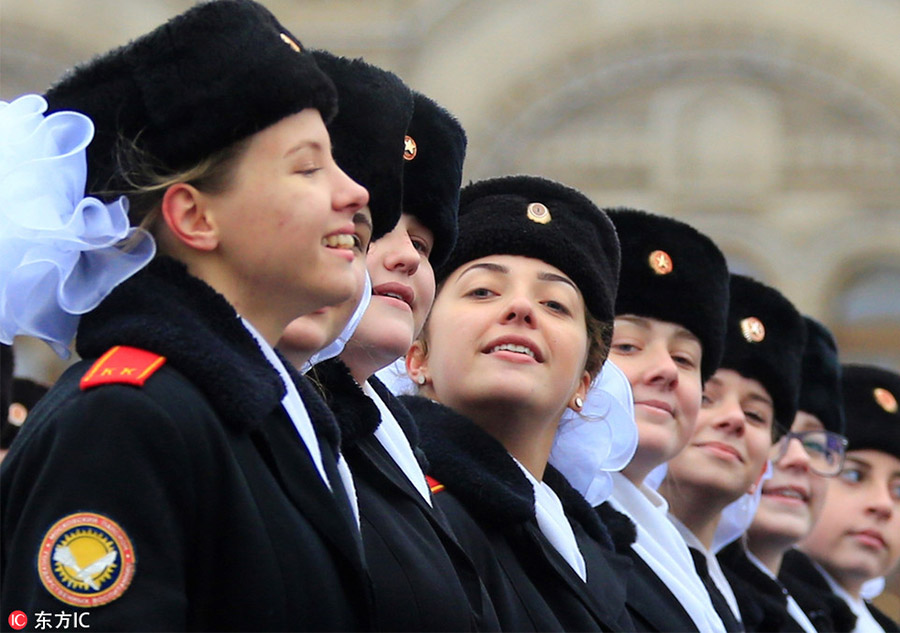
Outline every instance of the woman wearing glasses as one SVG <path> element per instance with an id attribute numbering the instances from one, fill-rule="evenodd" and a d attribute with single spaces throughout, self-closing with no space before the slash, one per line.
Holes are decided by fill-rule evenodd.
<path id="1" fill-rule="evenodd" d="M 843 464 L 846 440 L 843 436 L 844 420 L 840 391 L 840 368 L 835 342 L 829 331 L 816 321 L 806 317 L 807 339 L 803 360 L 799 407 L 790 430 L 772 447 L 770 458 L 773 466 L 772 477 L 763 483 L 759 507 L 745 538 L 732 543 L 720 553 L 719 557 L 734 590 L 748 629 L 771 631 L 806 631 L 840 630 L 839 624 L 846 619 L 847 611 L 824 601 L 820 594 L 795 579 L 779 580 L 784 555 L 811 531 L 821 513 L 829 478 L 838 475 Z"/>
<path id="2" fill-rule="evenodd" d="M 854 632 L 900 631 L 900 625 L 868 603 L 864 584 L 890 574 L 900 561 L 900 413 L 897 408 L 900 397 L 900 375 L 892 371 L 866 365 L 843 365 L 842 382 L 848 444 L 845 463 L 838 476 L 830 482 L 820 520 L 798 547 L 813 560 L 795 557 L 785 558 L 784 567 L 816 587 L 821 594 L 843 601 L 856 617 Z"/>

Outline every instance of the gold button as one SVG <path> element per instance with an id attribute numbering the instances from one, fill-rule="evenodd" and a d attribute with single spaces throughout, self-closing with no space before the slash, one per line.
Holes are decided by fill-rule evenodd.
<path id="1" fill-rule="evenodd" d="M 281 33 L 280 38 L 287 44 L 296 52 L 298 53 L 302 52 L 300 45 L 292 38 L 285 33 Z"/>
<path id="2" fill-rule="evenodd" d="M 751 343 L 758 343 L 765 339 L 765 328 L 762 322 L 757 317 L 747 317 L 740 322 L 741 331 L 744 338 Z"/>
<path id="3" fill-rule="evenodd" d="M 545 205 L 539 202 L 533 202 L 528 205 L 526 213 L 527 217 L 534 222 L 541 224 L 546 224 L 550 222 L 552 218 L 548 209 Z"/>
<path id="4" fill-rule="evenodd" d="M 411 161 L 416 157 L 417 153 L 417 145 L 414 139 L 410 136 L 406 134 L 404 141 L 404 147 L 403 156 L 404 160 Z"/>
<path id="5" fill-rule="evenodd" d="M 883 388 L 877 388 L 873 390 L 873 395 L 877 403 L 888 413 L 896 413 L 898 410 L 898 403 L 894 395 L 889 391 Z"/>
<path id="6" fill-rule="evenodd" d="M 671 273 L 673 270 L 673 263 L 671 257 L 665 251 L 657 250 L 650 254 L 649 259 L 649 264 L 653 271 L 658 275 L 665 275 Z"/>

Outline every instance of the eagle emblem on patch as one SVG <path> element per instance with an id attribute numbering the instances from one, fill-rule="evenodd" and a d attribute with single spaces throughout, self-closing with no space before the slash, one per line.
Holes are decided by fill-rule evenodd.
<path id="1" fill-rule="evenodd" d="M 84 608 L 97 607 L 111 602 L 122 596 L 130 584 L 135 574 L 136 560 L 134 549 L 128 536 L 120 526 L 109 518 L 98 514 L 84 512 L 69 515 L 56 522 L 48 531 L 41 544 L 37 560 L 38 573 L 45 588 L 55 597 L 64 603 Z"/>

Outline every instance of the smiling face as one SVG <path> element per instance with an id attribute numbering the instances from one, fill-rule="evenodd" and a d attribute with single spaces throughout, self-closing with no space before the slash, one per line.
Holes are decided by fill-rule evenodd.
<path id="1" fill-rule="evenodd" d="M 434 300 L 435 288 L 434 273 L 428 257 L 434 241 L 432 233 L 413 215 L 403 214 L 393 230 L 372 244 L 365 259 L 372 284 L 372 295 L 370 304 L 361 322 L 342 355 L 344 362 L 357 374 L 359 369 L 367 376 L 405 354 L 422 327 Z"/>
<path id="2" fill-rule="evenodd" d="M 413 373 L 423 372 L 433 398 L 477 420 L 486 410 L 524 411 L 538 419 L 557 420 L 579 388 L 583 397 L 591 378 L 585 370 L 588 348 L 584 300 L 571 279 L 555 267 L 540 260 L 519 256 L 497 255 L 476 259 L 461 266 L 446 279 L 436 300 L 425 333 L 425 344 L 417 340 L 407 361 Z"/>
<path id="3" fill-rule="evenodd" d="M 782 458 L 773 463 L 772 477 L 763 483 L 760 503 L 748 533 L 752 551 L 754 543 L 772 544 L 785 551 L 809 533 L 819 518 L 828 488 L 828 479 L 810 471 L 810 457 L 798 438 L 791 438 Z M 795 432 L 823 430 L 824 426 L 818 418 L 806 412 L 798 411 L 790 431 Z M 771 455 L 773 459 L 779 453 L 779 445 L 772 448 Z"/>
<path id="4" fill-rule="evenodd" d="M 687 330 L 679 325 L 654 319 L 629 315 L 616 317 L 610 356 L 628 377 L 634 395 L 635 417 L 639 433 L 639 444 L 635 456 L 624 472 L 633 481 L 640 483 L 652 469 L 677 455 L 688 441 L 695 426 L 701 399 L 701 367 L 702 350 L 699 340 Z"/>
<path id="5" fill-rule="evenodd" d="M 252 136 L 236 167 L 232 183 L 224 192 L 206 196 L 208 209 L 216 225 L 219 237 L 217 252 L 222 268 L 217 287 L 251 323 L 274 314 L 283 321 L 279 330 L 295 317 L 350 298 L 357 284 L 352 267 L 355 229 L 352 218 L 368 201 L 368 192 L 347 176 L 333 161 L 328 133 L 317 110 L 308 109 L 286 118 Z"/>
<path id="6" fill-rule="evenodd" d="M 890 454 L 870 449 L 848 451 L 843 471 L 830 483 L 821 516 L 808 537 L 801 542 L 800 548 L 818 562 L 843 586 L 852 594 L 858 594 L 859 587 L 864 581 L 888 574 L 900 560 L 900 459 Z"/>
<path id="7" fill-rule="evenodd" d="M 764 469 L 771 446 L 774 417 L 772 400 L 767 391 L 758 381 L 745 377 L 733 370 L 719 369 L 707 382 L 703 392 L 702 403 L 694 433 L 684 449 L 669 462 L 667 478 L 677 487 L 689 494 L 701 498 L 705 496 L 720 509 L 749 491 L 759 479 Z"/>
<path id="8" fill-rule="evenodd" d="M 360 300 L 365 283 L 366 263 L 366 254 L 372 233 L 371 211 L 367 207 L 354 214 L 353 219 L 355 230 L 353 251 L 354 257 L 353 268 L 357 283 L 357 288 L 351 298 L 335 306 L 326 306 L 296 319 L 289 324 L 278 343 L 277 347 L 294 366 L 300 368 L 316 352 L 324 348 L 337 338 L 346 326 Z"/>

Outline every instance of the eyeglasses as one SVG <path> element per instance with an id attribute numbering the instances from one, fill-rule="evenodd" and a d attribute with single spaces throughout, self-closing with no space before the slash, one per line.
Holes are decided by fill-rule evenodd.
<path id="1" fill-rule="evenodd" d="M 806 452 L 810 460 L 810 470 L 821 476 L 833 476 L 838 474 L 843 467 L 847 442 L 845 437 L 837 433 L 821 430 L 808 430 L 797 432 L 789 431 L 782 436 L 776 445 L 776 453 L 771 462 L 777 464 L 785 455 L 792 439 L 797 439 Z"/>

